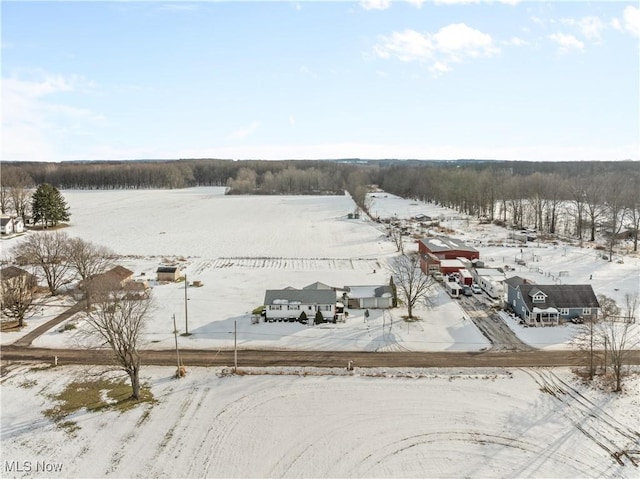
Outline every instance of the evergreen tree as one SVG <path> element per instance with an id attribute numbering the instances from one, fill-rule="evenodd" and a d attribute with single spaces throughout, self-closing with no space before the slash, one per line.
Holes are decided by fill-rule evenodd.
<path id="1" fill-rule="evenodd" d="M 64 198 L 57 188 L 47 183 L 43 183 L 38 186 L 32 197 L 32 211 L 34 223 L 41 222 L 44 227 L 51 226 L 55 226 L 62 221 L 69 221 L 70 217 L 69 209 Z"/>
<path id="2" fill-rule="evenodd" d="M 398 303 L 397 287 L 396 286 L 393 279 L 393 275 L 390 278 L 390 286 L 392 290 L 392 306 L 393 308 L 397 307 Z"/>
<path id="3" fill-rule="evenodd" d="M 322 312 L 318 310 L 317 312 L 316 310 L 315 321 L 314 319 L 315 324 L 321 324 L 325 322 L 324 316 L 323 316 Z"/>

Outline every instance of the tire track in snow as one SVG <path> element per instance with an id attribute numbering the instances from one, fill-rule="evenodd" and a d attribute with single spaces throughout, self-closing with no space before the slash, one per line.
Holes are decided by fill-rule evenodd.
<path id="1" fill-rule="evenodd" d="M 531 371 L 524 370 L 534 379 L 542 391 L 547 393 L 565 405 L 564 414 L 578 430 L 614 459 L 621 466 L 626 465 L 624 458 L 626 457 L 629 463 L 636 467 L 640 465 L 640 432 L 624 424 L 606 412 L 599 406 L 587 398 L 579 391 L 557 376 L 553 371 L 545 369 Z"/>
<path id="2" fill-rule="evenodd" d="M 542 448 L 540 444 L 527 441 L 518 438 L 475 431 L 438 431 L 410 436 L 385 444 L 363 459 L 348 475 L 353 476 L 372 476 L 372 470 L 378 469 L 392 458 L 414 448 L 427 445 L 437 445 L 443 449 L 448 451 L 447 444 L 454 443 L 477 444 L 482 446 L 495 445 L 502 448 L 517 449 L 531 455 L 532 459 L 540 457 Z M 544 456 L 545 461 L 551 459 L 555 461 L 564 463 L 571 462 L 576 470 L 588 477 L 593 471 L 583 465 L 581 461 L 568 455 L 555 452 L 550 456 Z M 511 468 L 507 458 L 500 458 L 500 465 L 503 470 Z M 436 455 L 433 451 L 429 449 L 428 456 L 430 461 Z M 450 449 L 459 450 L 461 446 L 453 445 Z M 519 465 L 523 461 L 517 460 L 513 465 Z M 474 454 L 469 449 L 466 454 Z"/>
<path id="3" fill-rule="evenodd" d="M 182 402 L 177 415 L 157 446 L 153 456 L 148 462 L 151 470 L 149 477 L 160 477 L 162 471 L 170 470 L 165 466 L 164 461 L 171 461 L 179 456 L 184 446 L 183 438 L 189 437 L 188 428 L 190 417 L 198 410 L 211 388 L 208 386 L 203 389 L 200 385 L 196 385 L 191 389 Z M 164 452 L 170 449 L 172 453 L 170 455 Z M 184 421 L 188 411 L 190 414 L 186 421 Z M 159 460 L 162 456 L 163 460 Z M 194 407 L 191 406 L 195 403 Z"/>

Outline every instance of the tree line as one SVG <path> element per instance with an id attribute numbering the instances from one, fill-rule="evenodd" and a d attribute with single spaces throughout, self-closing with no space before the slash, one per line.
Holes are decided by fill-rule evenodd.
<path id="1" fill-rule="evenodd" d="M 351 160 L 298 160 L 276 161 L 254 160 L 238 161 L 218 159 L 185 159 L 166 161 L 140 161 L 61 163 L 16 162 L 4 164 L 0 186 L 0 208 L 5 214 L 9 209 L 20 215 L 26 214 L 29 195 L 24 191 L 45 183 L 61 189 L 114 189 L 177 188 L 200 186 L 227 186 L 229 194 L 339 194 L 347 190 L 359 208 L 368 213 L 369 205 L 367 193 L 373 184 L 392 194 L 438 204 L 487 221 L 516 228 L 530 227 L 542 234 L 561 235 L 579 240 L 594 241 L 599 228 L 609 233 L 611 254 L 616 237 L 625 231 L 632 236 L 636 252 L 640 227 L 640 169 L 637 162 L 513 162 L 469 160 L 448 161 L 386 160 L 373 161 Z"/>

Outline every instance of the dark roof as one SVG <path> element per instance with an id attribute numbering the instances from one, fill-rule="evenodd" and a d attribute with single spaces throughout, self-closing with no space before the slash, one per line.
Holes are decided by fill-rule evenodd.
<path id="1" fill-rule="evenodd" d="M 326 284 L 320 282 L 316 282 L 304 287 L 303 289 L 308 290 L 334 290 L 336 289 Z"/>
<path id="2" fill-rule="evenodd" d="M 520 285 L 525 284 L 536 284 L 526 279 L 518 276 L 514 276 L 510 278 L 509 278 L 504 281 L 506 283 L 510 286 L 514 288 L 515 288 Z"/>
<path id="3" fill-rule="evenodd" d="M 548 285 L 522 284 L 519 287 L 522 294 L 522 298 L 530 311 L 535 307 L 544 308 L 553 307 L 557 309 L 566 308 L 599 308 L 599 304 L 591 285 Z M 531 295 L 532 292 L 541 291 L 547 296 L 545 303 L 533 303 Z"/>
<path id="4" fill-rule="evenodd" d="M 10 222 L 12 218 L 8 217 L 1 217 L 0 220 L 0 225 L 4 226 Z"/>
<path id="5" fill-rule="evenodd" d="M 334 304 L 336 301 L 336 293 L 332 290 L 304 290 L 287 289 L 283 290 L 266 290 L 264 305 L 278 304 L 278 300 L 286 300 L 290 303 L 313 304 Z M 282 304 L 286 304 L 284 301 Z"/>
<path id="6" fill-rule="evenodd" d="M 175 273 L 178 269 L 178 267 L 174 266 L 161 266 L 157 268 L 157 273 Z"/>
<path id="7" fill-rule="evenodd" d="M 433 253 L 455 250 L 473 252 L 478 252 L 478 250 L 470 246 L 466 245 L 463 241 L 453 238 L 442 236 L 438 237 L 426 238 L 419 240 Z"/>

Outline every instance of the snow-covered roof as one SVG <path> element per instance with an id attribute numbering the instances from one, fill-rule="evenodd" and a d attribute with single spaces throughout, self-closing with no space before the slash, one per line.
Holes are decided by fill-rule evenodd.
<path id="1" fill-rule="evenodd" d="M 362 298 L 385 297 L 390 297 L 392 294 L 392 290 L 390 286 L 386 285 L 365 285 L 361 286 L 345 286 L 345 290 L 347 290 L 349 298 Z"/>
<path id="2" fill-rule="evenodd" d="M 267 290 L 265 296 L 264 305 L 279 304 L 335 304 L 336 300 L 336 293 L 332 290 L 308 290 L 285 289 L 281 290 Z"/>
<path id="3" fill-rule="evenodd" d="M 444 236 L 439 237 L 424 238 L 420 241 L 432 252 L 441 252 L 453 250 L 457 250 L 474 252 L 478 252 L 478 250 L 472 247 L 467 245 L 461 240 Z"/>

